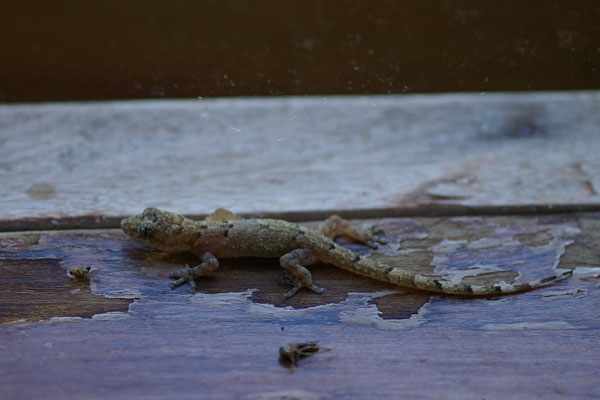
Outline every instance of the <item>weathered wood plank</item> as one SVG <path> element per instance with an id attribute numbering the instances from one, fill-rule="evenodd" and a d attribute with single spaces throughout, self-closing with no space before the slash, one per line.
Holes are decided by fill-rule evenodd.
<path id="1" fill-rule="evenodd" d="M 600 205 L 600 93 L 594 92 L 513 94 L 465 94 L 387 97 L 275 98 L 89 103 L 0 106 L 0 229 L 50 228 L 72 220 L 72 226 L 115 226 L 118 217 L 138 213 L 145 206 L 157 206 L 190 215 L 203 215 L 222 205 L 241 213 L 279 213 L 335 211 L 388 210 L 400 215 L 457 210 L 461 212 L 508 211 L 536 211 L 556 208 L 597 209 Z"/>
<path id="2" fill-rule="evenodd" d="M 375 251 L 353 243 L 343 243 L 364 254 L 425 273 L 441 274 L 447 278 L 483 281 L 515 278 L 514 269 L 526 280 L 547 275 L 555 267 L 575 270 L 573 278 L 550 287 L 514 296 L 479 299 L 465 299 L 407 292 L 322 265 L 312 266 L 314 279 L 329 291 L 323 296 L 303 291 L 289 301 L 280 296 L 287 289 L 276 282 L 281 270 L 275 260 L 249 259 L 229 260 L 211 277 L 200 280 L 195 295 L 184 289 L 169 290 L 167 272 L 195 259 L 186 255 L 165 255 L 137 244 L 116 230 L 4 233 L 0 239 L 0 274 L 23 270 L 15 280 L 0 277 L 0 297 L 14 293 L 17 286 L 33 292 L 55 272 L 62 278 L 67 268 L 87 261 L 94 266 L 89 285 L 99 303 L 116 298 L 134 300 L 126 311 L 51 322 L 5 324 L 0 327 L 0 398 L 205 398 L 209 399 L 350 398 L 448 398 L 448 394 L 465 399 L 544 398 L 592 398 L 598 395 L 600 356 L 598 311 L 600 304 L 600 214 L 514 217 L 405 218 L 380 220 L 389 244 Z M 293 373 L 277 362 L 278 348 L 285 343 L 315 340 L 332 350 L 303 360 Z M 64 300 L 68 305 L 56 305 L 57 315 L 82 316 L 75 301 Z M 27 303 L 14 318 L 36 321 L 35 304 Z M 41 268 L 45 260 L 53 260 L 59 271 Z M 64 284 L 54 289 L 68 295 L 71 287 Z"/>

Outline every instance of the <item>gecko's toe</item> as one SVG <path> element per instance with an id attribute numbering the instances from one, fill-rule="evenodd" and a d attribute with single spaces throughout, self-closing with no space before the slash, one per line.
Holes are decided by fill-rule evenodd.
<path id="1" fill-rule="evenodd" d="M 326 290 L 314 284 L 308 285 L 304 285 L 298 281 L 291 290 L 285 293 L 284 296 L 285 299 L 288 299 L 292 297 L 297 293 L 299 289 L 305 287 L 309 289 L 318 294 L 322 294 L 326 292 Z"/>
<path id="2" fill-rule="evenodd" d="M 187 282 L 186 281 L 184 278 L 180 278 L 178 279 L 170 285 L 171 289 L 174 289 L 181 285 L 182 285 Z"/>
<path id="3" fill-rule="evenodd" d="M 367 241 L 366 245 L 372 249 L 377 249 L 379 248 L 379 244 L 378 242 L 371 239 Z"/>
<path id="4" fill-rule="evenodd" d="M 293 297 L 302 286 L 301 285 L 297 285 L 283 295 L 284 298 L 287 299 Z"/>
<path id="5" fill-rule="evenodd" d="M 179 270 L 174 271 L 169 274 L 169 277 L 177 280 L 171 284 L 171 288 L 173 289 L 186 283 L 188 283 L 191 289 L 193 290 L 195 289 L 194 274 L 194 270 L 187 265 L 185 267 Z"/>
<path id="6" fill-rule="evenodd" d="M 322 294 L 326 292 L 326 290 L 325 289 L 313 284 L 310 288 L 312 291 L 318 294 Z"/>
<path id="7" fill-rule="evenodd" d="M 379 245 L 384 245 L 388 242 L 379 236 L 384 233 L 384 229 L 379 226 L 374 224 L 370 224 L 362 228 L 362 233 L 365 239 L 365 243 L 370 247 L 374 249 L 378 249 Z"/>
<path id="8" fill-rule="evenodd" d="M 186 264 L 184 268 L 174 271 L 169 274 L 169 277 L 175 279 L 193 277 L 193 270 Z"/>
<path id="9" fill-rule="evenodd" d="M 388 242 L 384 240 L 377 236 L 372 236 L 374 237 L 369 238 L 366 243 L 368 247 L 369 247 L 373 249 L 378 249 L 380 245 L 386 245 Z"/>

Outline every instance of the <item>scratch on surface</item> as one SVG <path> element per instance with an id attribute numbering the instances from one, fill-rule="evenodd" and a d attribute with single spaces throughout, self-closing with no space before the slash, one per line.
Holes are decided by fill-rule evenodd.
<path id="1" fill-rule="evenodd" d="M 591 180 L 587 180 L 583 182 L 583 184 L 586 190 L 593 196 L 598 196 L 598 192 L 595 190 L 593 182 Z"/>
<path id="2" fill-rule="evenodd" d="M 469 172 L 460 172 L 448 176 L 430 180 L 418 186 L 402 197 L 398 203 L 398 207 L 407 207 L 430 203 L 432 201 L 463 200 L 472 197 L 472 194 L 468 192 L 465 188 L 477 181 L 477 177 Z M 479 165 L 482 164 L 482 160 L 477 160 L 471 164 Z M 468 171 L 474 171 L 473 165 L 469 165 Z M 459 189 L 456 190 L 457 185 Z"/>
<path id="3" fill-rule="evenodd" d="M 243 397 L 244 400 L 318 400 L 323 399 L 329 397 L 328 395 L 318 393 L 310 392 L 303 390 L 289 389 L 291 390 L 286 390 L 270 392 L 256 393 L 249 394 Z"/>
<path id="4" fill-rule="evenodd" d="M 581 183 L 587 192 L 592 196 L 598 196 L 599 194 L 595 187 L 594 182 L 591 177 L 597 174 L 589 174 L 586 169 L 581 163 L 578 162 L 573 164 L 573 168 L 578 174 L 584 178 Z"/>
<path id="5" fill-rule="evenodd" d="M 565 321 L 550 321 L 548 322 L 522 322 L 516 323 L 494 324 L 488 324 L 484 325 L 479 329 L 492 331 L 499 330 L 507 331 L 522 330 L 563 330 L 584 329 L 588 329 L 582 325 L 581 327 L 575 326 Z"/>
<path id="6" fill-rule="evenodd" d="M 578 279 L 585 281 L 596 281 L 599 286 L 600 284 L 600 266 L 598 267 L 578 267 L 573 270 L 573 276 Z"/>
<path id="7" fill-rule="evenodd" d="M 551 301 L 564 298 L 575 297 L 581 298 L 587 296 L 588 292 L 587 289 L 579 288 L 577 289 L 555 290 L 550 290 L 552 291 L 546 290 L 541 296 L 542 301 Z"/>

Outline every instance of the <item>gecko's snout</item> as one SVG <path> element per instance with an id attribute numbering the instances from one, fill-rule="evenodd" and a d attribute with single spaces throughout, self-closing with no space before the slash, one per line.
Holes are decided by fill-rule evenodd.
<path id="1" fill-rule="evenodd" d="M 138 232 L 139 220 L 138 216 L 132 216 L 134 217 L 130 217 L 122 219 L 120 225 L 124 233 L 131 237 L 136 237 Z"/>
<path id="2" fill-rule="evenodd" d="M 120 225 L 121 229 L 127 234 L 129 234 L 130 220 L 130 218 L 125 218 L 121 220 Z"/>
<path id="3" fill-rule="evenodd" d="M 163 244 L 168 243 L 172 240 L 178 240 L 175 234 L 178 231 L 184 218 L 176 214 L 163 211 L 153 208 L 146 208 L 142 213 L 122 220 L 121 223 L 121 229 L 130 237 L 156 247 L 158 242 Z"/>
<path id="4" fill-rule="evenodd" d="M 121 221 L 121 229 L 129 236 L 133 238 L 140 239 L 149 239 L 158 230 L 157 223 L 157 217 L 154 215 L 149 215 L 141 214 L 126 218 Z"/>

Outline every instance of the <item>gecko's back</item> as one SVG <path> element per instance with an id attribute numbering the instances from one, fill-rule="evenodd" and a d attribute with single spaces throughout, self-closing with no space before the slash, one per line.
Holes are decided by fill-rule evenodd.
<path id="1" fill-rule="evenodd" d="M 240 257 L 257 257 L 272 258 L 279 257 L 296 249 L 304 247 L 310 242 L 322 240 L 328 240 L 316 231 L 287 221 L 270 219 L 250 219 L 246 220 L 196 221 L 196 237 L 189 251 L 199 254 L 207 251 L 219 258 Z"/>

